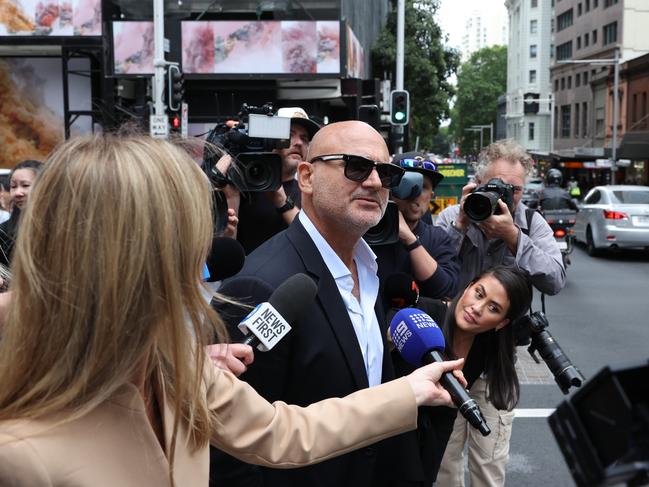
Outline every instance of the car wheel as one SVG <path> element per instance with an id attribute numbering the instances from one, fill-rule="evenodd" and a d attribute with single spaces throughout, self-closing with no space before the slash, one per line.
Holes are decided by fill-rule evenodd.
<path id="1" fill-rule="evenodd" d="M 591 256 L 596 256 L 598 253 L 598 249 L 595 247 L 592 235 L 592 231 L 590 227 L 587 227 L 586 232 L 586 247 L 587 253 Z"/>

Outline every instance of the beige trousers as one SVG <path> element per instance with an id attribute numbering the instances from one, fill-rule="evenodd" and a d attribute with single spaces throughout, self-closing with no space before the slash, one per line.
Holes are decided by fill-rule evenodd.
<path id="1" fill-rule="evenodd" d="M 470 395 L 476 402 L 480 408 L 485 419 L 491 430 L 491 435 L 483 437 L 478 430 L 469 425 L 465 419 L 459 414 L 455 422 L 453 431 L 447 446 L 435 484 L 436 487 L 464 487 L 464 445 L 468 442 L 468 462 L 470 487 L 496 487 L 505 485 L 505 470 L 509 455 L 509 445 L 514 415 L 514 411 L 504 411 L 496 409 L 487 399 L 486 381 L 480 377 L 473 385 L 470 391 Z"/>

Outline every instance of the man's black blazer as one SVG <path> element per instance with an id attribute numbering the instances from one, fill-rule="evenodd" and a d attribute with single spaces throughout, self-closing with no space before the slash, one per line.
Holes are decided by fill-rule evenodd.
<path id="1" fill-rule="evenodd" d="M 241 273 L 225 282 L 219 292 L 249 304 L 256 304 L 267 300 L 273 289 L 295 273 L 305 273 L 315 281 L 318 289 L 315 301 L 308 307 L 304 317 L 295 324 L 289 334 L 268 353 L 256 352 L 254 362 L 242 377 L 270 402 L 278 400 L 303 406 L 331 397 L 341 397 L 368 386 L 364 362 L 352 324 L 335 282 L 315 245 L 297 217 L 289 228 L 273 237 L 248 256 Z M 414 433 L 407 433 L 314 466 L 293 470 L 277 470 L 245 466 L 221 453 L 212 455 L 212 485 L 245 486 L 302 487 L 370 487 L 386 485 L 416 485 L 423 479 Z M 249 309 L 219 303 L 217 308 L 228 325 L 233 343 L 243 338 L 236 326 Z M 375 307 L 384 340 L 384 350 L 382 380 L 387 381 L 394 378 L 394 371 L 385 340 L 387 326 L 380 304 Z"/>

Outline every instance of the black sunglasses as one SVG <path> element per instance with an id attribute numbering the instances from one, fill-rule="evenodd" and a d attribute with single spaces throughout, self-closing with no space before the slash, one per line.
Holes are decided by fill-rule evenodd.
<path id="1" fill-rule="evenodd" d="M 310 162 L 324 161 L 325 162 L 337 160 L 344 160 L 344 175 L 349 179 L 356 182 L 361 182 L 366 180 L 370 175 L 373 169 L 376 169 L 378 175 L 384 188 L 391 189 L 397 187 L 401 181 L 405 170 L 391 163 L 378 163 L 361 156 L 344 154 L 333 154 L 314 157 Z"/>

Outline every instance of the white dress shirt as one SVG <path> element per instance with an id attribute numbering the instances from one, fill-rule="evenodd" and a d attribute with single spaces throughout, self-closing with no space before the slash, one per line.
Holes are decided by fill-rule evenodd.
<path id="1" fill-rule="evenodd" d="M 374 308 L 379 290 L 379 280 L 377 274 L 376 256 L 364 240 L 360 240 L 356 246 L 353 259 L 356 265 L 360 296 L 360 302 L 353 296 L 352 291 L 354 284 L 351 271 L 342 261 L 312 223 L 304 211 L 299 211 L 298 218 L 318 249 L 329 271 L 334 279 L 353 326 L 363 358 L 370 388 L 381 383 L 382 374 L 383 342 L 380 329 Z"/>

